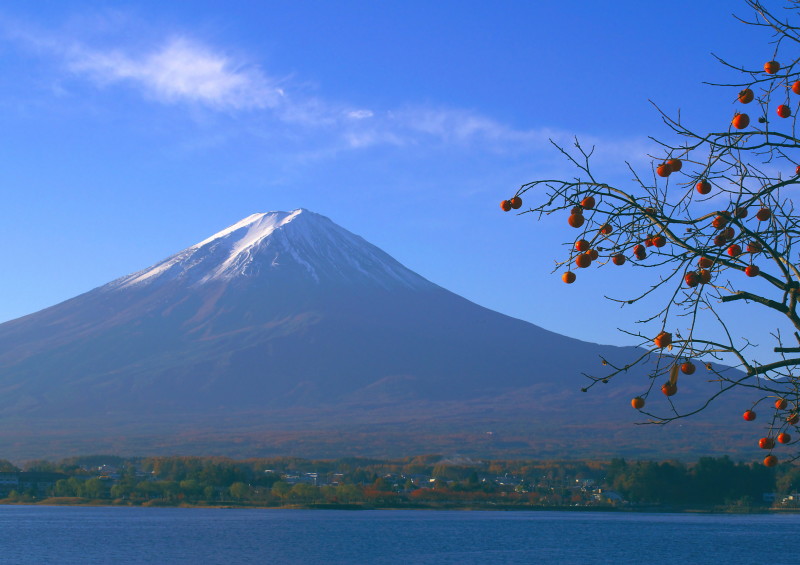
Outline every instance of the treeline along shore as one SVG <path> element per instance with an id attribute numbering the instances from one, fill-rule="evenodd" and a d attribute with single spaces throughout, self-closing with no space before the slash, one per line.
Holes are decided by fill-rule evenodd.
<path id="1" fill-rule="evenodd" d="M 308 508 L 376 508 L 629 509 L 757 511 L 800 509 L 800 466 L 789 463 L 771 469 L 759 464 L 737 463 L 726 457 L 704 457 L 691 464 L 674 461 L 591 461 L 477 460 L 426 455 L 394 460 L 355 458 L 316 460 L 287 457 L 238 460 L 216 457 L 124 457 L 100 455 L 68 458 L 61 461 L 31 461 L 18 466 L 0 459 L 0 504 L 83 504 L 167 506 L 303 507 Z"/>

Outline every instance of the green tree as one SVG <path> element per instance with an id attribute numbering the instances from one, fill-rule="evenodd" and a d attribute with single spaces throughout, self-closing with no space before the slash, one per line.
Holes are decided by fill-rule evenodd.
<path id="1" fill-rule="evenodd" d="M 619 489 L 625 497 L 634 502 L 664 504 L 682 504 L 690 501 L 689 483 L 685 467 L 677 463 L 665 462 L 660 463 L 648 461 L 629 466 L 624 480 L 618 482 Z"/>
<path id="2" fill-rule="evenodd" d="M 292 486 L 292 487 L 289 493 L 289 498 L 294 501 L 308 503 L 317 501 L 320 497 L 320 495 L 318 487 L 304 483 L 299 483 Z"/>
<path id="3" fill-rule="evenodd" d="M 110 492 L 110 497 L 117 499 L 121 499 L 130 498 L 133 494 L 135 490 L 137 482 L 135 478 L 131 477 L 126 477 L 112 485 Z"/>
<path id="4" fill-rule="evenodd" d="M 339 502 L 348 503 L 359 502 L 363 501 L 363 491 L 355 485 L 349 484 L 336 486 L 335 495 Z"/>
<path id="5" fill-rule="evenodd" d="M 58 497 L 72 497 L 77 496 L 80 489 L 80 485 L 78 480 L 74 478 L 67 479 L 62 479 L 57 481 L 54 486 L 54 495 Z"/>
<path id="6" fill-rule="evenodd" d="M 83 482 L 80 489 L 80 495 L 86 498 L 97 499 L 104 498 L 106 494 L 106 484 L 100 478 L 92 478 Z"/>
<path id="7" fill-rule="evenodd" d="M 179 488 L 181 493 L 188 499 L 195 500 L 201 498 L 203 495 L 203 485 L 198 481 L 194 479 L 187 479 L 179 482 Z"/>
<path id="8" fill-rule="evenodd" d="M 737 494 L 745 495 L 739 489 L 740 485 L 738 480 L 741 470 L 727 457 L 716 458 L 710 457 L 701 457 L 691 470 L 692 484 L 692 499 L 700 503 L 707 504 L 722 504 L 727 499 L 738 498 Z"/>
<path id="9" fill-rule="evenodd" d="M 249 497 L 251 490 L 250 486 L 242 482 L 234 482 L 229 488 L 230 495 L 237 501 L 241 501 Z"/>
<path id="10" fill-rule="evenodd" d="M 292 489 L 291 485 L 284 481 L 279 481 L 274 483 L 271 489 L 271 493 L 275 496 L 284 501 L 289 497 L 289 493 Z"/>

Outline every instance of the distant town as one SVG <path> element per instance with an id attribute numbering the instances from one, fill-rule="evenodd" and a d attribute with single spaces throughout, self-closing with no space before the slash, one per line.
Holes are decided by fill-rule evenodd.
<path id="1" fill-rule="evenodd" d="M 508 460 L 479 461 L 466 458 L 426 455 L 394 460 L 352 458 L 313 460 L 286 457 L 282 458 L 235 460 L 215 457 L 141 457 L 93 456 L 69 458 L 59 462 L 33 461 L 18 467 L 7 461 L 0 461 L 0 504 L 99 504 L 103 505 L 362 508 L 578 509 L 582 508 L 629 509 L 756 511 L 800 509 L 800 466 L 785 464 L 771 469 L 759 464 L 736 463 L 727 457 L 704 457 L 693 463 L 613 460 L 604 462 Z"/>

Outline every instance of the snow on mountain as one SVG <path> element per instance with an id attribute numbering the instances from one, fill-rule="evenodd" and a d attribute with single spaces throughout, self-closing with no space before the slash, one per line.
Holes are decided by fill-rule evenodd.
<path id="1" fill-rule="evenodd" d="M 187 285 L 198 285 L 275 272 L 299 271 L 307 278 L 318 284 L 324 281 L 376 284 L 384 288 L 402 287 L 411 289 L 432 288 L 437 286 L 405 267 L 375 246 L 337 225 L 327 218 L 304 209 L 298 209 L 291 212 L 273 212 L 253 214 L 204 240 L 148 268 L 113 281 L 107 287 L 121 289 L 175 281 Z"/>

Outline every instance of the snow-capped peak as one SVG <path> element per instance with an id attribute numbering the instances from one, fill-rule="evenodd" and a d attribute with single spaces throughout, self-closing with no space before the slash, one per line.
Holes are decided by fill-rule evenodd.
<path id="1" fill-rule="evenodd" d="M 198 249 L 223 239 L 231 237 L 232 243 L 229 256 L 211 273 L 205 277 L 206 280 L 214 278 L 223 278 L 235 274 L 237 265 L 246 265 L 252 253 L 256 247 L 276 230 L 290 222 L 303 212 L 302 208 L 289 213 L 281 212 L 259 213 L 251 215 L 205 240 L 191 247 L 190 249 Z"/>
<path id="2" fill-rule="evenodd" d="M 240 230 L 246 229 L 246 233 L 243 237 L 239 238 L 240 249 L 250 246 L 262 239 L 269 236 L 275 229 L 289 222 L 303 212 L 302 208 L 289 213 L 279 212 L 259 213 L 253 214 L 226 228 L 206 239 L 192 246 L 191 248 L 199 248 L 216 240 L 235 233 Z"/>
<path id="3" fill-rule="evenodd" d="M 253 214 L 149 268 L 119 279 L 110 284 L 117 288 L 124 288 L 174 279 L 190 285 L 229 280 L 239 277 L 253 277 L 276 272 L 289 273 L 311 279 L 317 283 L 334 280 L 338 282 L 377 284 L 385 288 L 398 286 L 416 288 L 436 286 L 403 266 L 378 248 L 335 224 L 327 218 L 303 209 L 290 212 L 273 212 Z"/>

